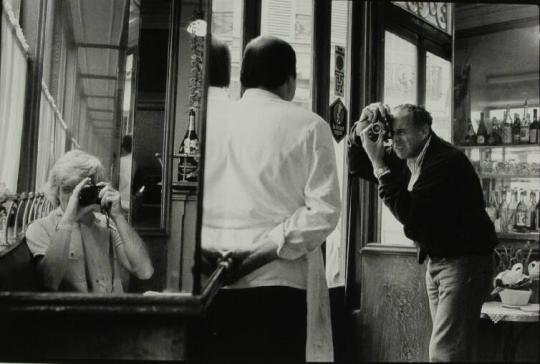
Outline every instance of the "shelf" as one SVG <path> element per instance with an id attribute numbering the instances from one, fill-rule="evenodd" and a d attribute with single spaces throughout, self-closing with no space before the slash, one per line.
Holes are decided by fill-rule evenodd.
<path id="1" fill-rule="evenodd" d="M 198 188 L 198 182 L 172 182 L 172 186 L 173 190 L 194 190 Z"/>
<path id="2" fill-rule="evenodd" d="M 523 178 L 521 179 L 535 179 L 540 178 L 540 174 L 538 175 L 532 175 L 502 174 L 493 174 L 483 173 L 485 174 L 479 173 L 481 174 L 478 174 L 480 178 L 489 179 L 502 179 L 506 178 L 517 179 Z"/>
<path id="3" fill-rule="evenodd" d="M 200 154 L 184 154 L 186 153 L 178 154 L 176 153 L 172 155 L 173 158 L 190 157 L 199 158 L 200 156 Z"/>
<path id="4" fill-rule="evenodd" d="M 455 144 L 455 146 L 461 149 L 488 149 L 509 148 L 540 148 L 540 144 L 512 144 L 494 145 L 472 146 L 463 145 Z"/>
<path id="5" fill-rule="evenodd" d="M 524 240 L 539 241 L 540 239 L 540 232 L 530 232 L 526 233 L 510 232 L 498 232 L 497 235 L 499 239 L 510 240 Z"/>

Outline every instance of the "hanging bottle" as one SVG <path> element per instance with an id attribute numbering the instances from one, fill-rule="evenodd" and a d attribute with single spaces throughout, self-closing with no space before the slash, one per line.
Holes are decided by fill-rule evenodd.
<path id="1" fill-rule="evenodd" d="M 195 111 L 190 109 L 188 128 L 181 143 L 179 153 L 180 157 L 178 167 L 178 181 L 183 182 L 192 182 L 197 181 L 197 174 L 198 163 L 197 159 L 199 151 L 199 143 L 195 126 Z"/>

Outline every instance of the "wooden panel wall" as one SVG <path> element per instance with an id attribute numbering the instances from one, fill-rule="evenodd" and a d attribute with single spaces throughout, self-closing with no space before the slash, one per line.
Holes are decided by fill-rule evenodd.
<path id="1" fill-rule="evenodd" d="M 361 304 L 359 312 L 354 316 L 356 328 L 355 362 L 409 362 L 428 361 L 428 348 L 431 329 L 431 323 L 428 300 L 424 281 L 426 264 L 418 265 L 414 248 L 378 246 L 370 245 L 359 253 L 358 259 L 361 263 L 361 281 L 362 291 L 360 299 Z M 505 330 L 512 324 L 501 322 L 494 324 L 489 320 L 482 319 L 479 326 L 478 340 L 475 345 L 473 361 L 484 362 L 502 362 Z M 539 322 L 531 324 L 518 324 L 514 327 L 513 340 L 517 339 L 516 358 L 517 362 L 538 362 L 540 358 L 540 343 Z"/>
<path id="2" fill-rule="evenodd" d="M 367 361 L 391 361 L 395 362 L 428 361 L 428 347 L 431 324 L 427 295 L 424 281 L 425 265 L 419 265 L 416 261 L 414 250 L 403 250 L 398 253 L 371 250 L 367 247 L 362 253 L 360 258 L 362 262 L 362 284 L 360 330 L 361 340 L 357 357 L 360 362 Z"/>

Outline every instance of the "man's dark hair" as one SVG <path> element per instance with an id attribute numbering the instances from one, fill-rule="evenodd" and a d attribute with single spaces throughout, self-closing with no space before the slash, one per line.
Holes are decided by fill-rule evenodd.
<path id="1" fill-rule="evenodd" d="M 401 104 L 394 109 L 406 110 L 412 114 L 413 122 L 416 128 L 420 128 L 424 125 L 428 125 L 431 129 L 432 121 L 432 117 L 430 113 L 423 107 L 411 104 Z"/>
<path id="2" fill-rule="evenodd" d="M 230 71 L 231 67 L 230 52 L 226 43 L 212 36 L 211 41 L 209 65 L 209 85 L 217 87 L 228 87 L 230 83 Z"/>
<path id="3" fill-rule="evenodd" d="M 256 88 L 260 87 L 268 89 L 274 89 L 284 84 L 292 75 L 296 80 L 296 57 L 295 52 L 289 43 L 279 38 L 272 36 L 259 36 L 248 43 L 244 52 L 240 78 L 242 86 L 246 88 Z"/>
<path id="4" fill-rule="evenodd" d="M 122 137 L 121 147 L 125 152 L 127 154 L 131 153 L 132 149 L 132 135 L 128 134 Z"/>

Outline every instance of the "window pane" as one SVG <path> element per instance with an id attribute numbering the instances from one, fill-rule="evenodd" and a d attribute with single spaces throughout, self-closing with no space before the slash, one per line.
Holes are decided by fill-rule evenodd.
<path id="1" fill-rule="evenodd" d="M 403 39 L 392 33 L 387 31 L 385 34 L 385 47 L 384 84 L 384 102 L 392 107 L 405 103 L 417 103 L 417 50 L 415 45 Z"/>
<path id="2" fill-rule="evenodd" d="M 235 100 L 240 98 L 240 93 L 241 89 L 240 82 L 240 70 L 242 54 L 242 42 L 243 14 L 243 0 L 214 0 L 212 3 L 212 35 L 227 44 L 230 50 L 231 62 L 231 77 L 229 89 L 229 94 L 230 98 Z"/>
<path id="3" fill-rule="evenodd" d="M 433 120 L 432 128 L 439 137 L 451 142 L 451 62 L 437 56 L 429 52 L 426 52 L 426 109 L 431 113 Z"/>
<path id="4" fill-rule="evenodd" d="M 384 74 L 384 92 L 383 99 L 385 103 L 392 107 L 405 103 L 417 104 L 417 71 L 418 67 L 417 56 L 417 50 L 415 45 L 387 31 L 385 34 L 385 53 L 384 57 L 385 61 Z M 397 221 L 386 206 L 381 204 L 382 208 L 381 213 L 381 244 L 401 244 L 408 245 L 413 242 L 405 237 L 401 223 Z"/>
<path id="5" fill-rule="evenodd" d="M 340 97 L 335 94 L 335 56 L 336 46 L 345 48 L 345 68 L 344 66 L 345 79 L 344 96 L 346 96 L 348 79 L 347 74 L 349 66 L 347 62 L 349 49 L 347 49 L 347 43 L 349 11 L 349 2 L 341 1 L 332 1 L 331 32 L 330 78 L 329 98 L 331 103 L 339 97 L 345 104 L 348 110 L 349 106 L 347 103 L 348 97 Z M 334 231 L 330 234 L 326 240 L 326 276 L 329 287 L 333 287 L 344 285 L 345 281 L 345 253 L 344 228 L 341 216 Z M 345 154 L 346 142 L 344 138 L 338 143 L 334 140 L 334 149 L 336 157 L 337 171 L 341 196 L 343 193 L 344 157 Z"/>
<path id="6" fill-rule="evenodd" d="M 311 51 L 312 37 L 312 0 L 262 0 L 261 23 L 261 35 L 273 35 L 281 38 L 290 43 L 296 53 L 297 63 L 297 86 L 295 95 L 293 102 L 301 106 L 311 110 L 311 78 L 312 70 L 311 59 L 312 55 Z"/>

